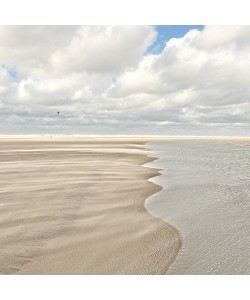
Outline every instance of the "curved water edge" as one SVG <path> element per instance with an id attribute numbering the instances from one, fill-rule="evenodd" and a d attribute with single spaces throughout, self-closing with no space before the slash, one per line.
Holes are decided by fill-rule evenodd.
<path id="1" fill-rule="evenodd" d="M 163 190 L 159 193 L 153 195 L 145 201 L 145 207 L 153 215 L 171 224 L 180 231 L 183 239 L 183 246 L 177 258 L 168 270 L 166 274 L 250 274 L 250 228 L 249 224 L 250 214 L 250 154 L 249 150 L 250 144 L 249 140 L 179 140 L 172 141 L 151 142 L 147 144 L 153 150 L 153 155 L 161 158 L 147 165 L 148 166 L 162 169 L 162 175 L 151 179 L 155 183 L 163 186 Z"/>
<path id="2" fill-rule="evenodd" d="M 158 191 L 155 191 L 155 193 L 148 197 L 144 200 L 144 207 L 146 211 L 156 219 L 160 221 L 164 221 L 166 227 L 170 229 L 169 232 L 172 233 L 174 232 L 175 236 L 175 244 L 170 250 L 174 252 L 171 254 L 173 258 L 172 260 L 167 266 L 164 273 L 161 275 L 167 274 L 168 270 L 170 267 L 174 262 L 179 254 L 182 250 L 183 242 L 181 234 L 179 230 L 171 224 L 162 218 L 161 218 L 149 207 L 147 207 L 147 201 L 151 201 L 149 200 L 154 196 L 159 194 L 163 190 L 163 186 L 162 185 L 157 183 L 157 178 L 163 174 L 161 172 L 163 169 L 156 167 L 155 164 L 156 160 L 157 162 L 161 158 L 154 155 L 148 154 L 147 156 L 150 160 L 150 161 L 143 164 L 143 167 L 150 168 L 152 168 L 158 172 L 151 175 L 154 175 L 147 179 L 149 180 L 148 181 L 153 183 L 154 185 L 158 187 Z M 151 152 L 154 150 L 152 148 L 146 147 L 145 149 Z M 148 144 L 146 142 L 145 146 Z M 171 241 L 171 236 L 170 239 Z"/>

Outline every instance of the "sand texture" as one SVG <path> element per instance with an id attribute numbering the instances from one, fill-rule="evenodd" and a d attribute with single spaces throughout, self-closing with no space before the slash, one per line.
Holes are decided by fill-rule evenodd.
<path id="1" fill-rule="evenodd" d="M 165 222 L 150 215 L 144 207 L 144 200 L 162 188 L 146 179 L 159 175 L 159 170 L 142 166 L 155 159 L 147 156 L 151 153 L 144 147 L 144 140 L 136 140 L 118 139 L 114 140 L 94 139 L 69 139 L 13 140 L 1 139 L 0 144 L 0 253 L 0 274 L 164 274 L 176 257 L 181 246 L 181 238 L 177 230 Z"/>

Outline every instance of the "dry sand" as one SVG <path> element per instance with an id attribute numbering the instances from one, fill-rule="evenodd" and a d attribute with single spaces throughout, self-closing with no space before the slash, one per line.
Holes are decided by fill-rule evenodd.
<path id="1" fill-rule="evenodd" d="M 176 257 L 181 246 L 181 237 L 174 227 L 150 215 L 144 207 L 144 200 L 162 188 L 146 179 L 159 175 L 159 170 L 141 166 L 153 160 L 144 145 L 145 139 L 80 139 L 28 139 L 0 139 L 0 246 L 0 274 L 164 274 Z"/>

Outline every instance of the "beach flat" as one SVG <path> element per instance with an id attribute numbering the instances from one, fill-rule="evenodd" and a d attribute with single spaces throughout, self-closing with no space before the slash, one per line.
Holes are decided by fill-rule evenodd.
<path id="1" fill-rule="evenodd" d="M 1 183 L 0 191 L 1 195 L 0 206 L 1 219 L 0 224 L 0 274 L 164 274 L 175 259 L 181 246 L 181 237 L 177 230 L 167 223 L 149 214 L 144 205 L 145 199 L 160 190 L 160 186 L 147 180 L 158 175 L 160 170 L 142 166 L 146 163 L 155 160 L 145 146 L 145 139 L 114 139 L 88 138 L 54 139 L 47 138 L 43 139 L 0 139 Z"/>

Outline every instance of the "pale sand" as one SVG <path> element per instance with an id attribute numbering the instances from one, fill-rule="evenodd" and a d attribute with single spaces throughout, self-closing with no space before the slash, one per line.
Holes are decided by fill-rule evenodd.
<path id="1" fill-rule="evenodd" d="M 150 215 L 144 207 L 144 200 L 162 188 L 146 179 L 159 175 L 159 170 L 141 166 L 153 160 L 144 146 L 145 139 L 91 139 L 73 139 L 12 140 L 0 139 L 0 217 L 0 274 L 164 274 L 176 257 L 181 246 L 181 236 L 174 227 Z"/>

